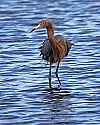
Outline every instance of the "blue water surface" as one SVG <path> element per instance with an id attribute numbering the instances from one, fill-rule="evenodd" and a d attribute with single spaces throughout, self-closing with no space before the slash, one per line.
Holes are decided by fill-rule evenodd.
<path id="1" fill-rule="evenodd" d="M 1 0 L 0 3 L 0 125 L 100 125 L 100 0 L 53 0 L 48 1 L 44 0 Z M 42 30 L 32 33 L 28 33 L 34 24 L 42 19 L 46 19 L 47 18 L 51 19 L 55 25 L 55 34 L 59 34 L 63 35 L 74 43 L 74 45 L 71 50 L 68 56 L 63 61 L 60 66 L 59 72 L 59 76 L 62 84 L 60 90 L 48 91 L 48 74 L 49 66 L 46 62 L 42 60 L 40 56 L 39 47 L 42 43 L 43 40 L 47 38 L 46 30 Z M 54 73 L 55 65 L 52 70 L 52 84 L 54 87 L 59 85 Z"/>

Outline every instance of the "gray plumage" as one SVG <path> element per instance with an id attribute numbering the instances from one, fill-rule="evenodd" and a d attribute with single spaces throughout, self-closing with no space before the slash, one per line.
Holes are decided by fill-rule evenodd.
<path id="1" fill-rule="evenodd" d="M 52 58 L 52 63 L 53 61 L 53 54 L 52 47 L 48 39 L 44 40 L 42 44 L 39 49 L 40 49 L 40 55 L 43 57 L 41 58 L 47 61 L 49 61 L 50 58 Z M 56 38 L 59 39 L 59 38 L 62 39 L 60 38 L 64 39 L 65 44 L 66 48 L 65 56 L 67 56 L 69 52 L 69 50 L 70 50 L 72 45 L 73 45 L 69 40 L 65 39 L 60 35 L 57 35 Z"/>

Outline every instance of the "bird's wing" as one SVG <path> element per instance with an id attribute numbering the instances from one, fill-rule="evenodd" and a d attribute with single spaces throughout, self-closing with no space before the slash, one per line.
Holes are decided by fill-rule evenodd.
<path id="1" fill-rule="evenodd" d="M 52 54 L 52 48 L 50 43 L 47 38 L 46 40 L 44 40 L 42 44 L 39 49 L 40 49 L 40 55 L 42 55 L 42 58 L 47 61 L 49 61 L 49 58 Z"/>
<path id="2" fill-rule="evenodd" d="M 55 41 L 58 43 L 56 44 L 59 51 L 60 58 L 62 59 L 63 57 L 68 55 L 69 51 L 70 50 L 72 45 L 74 45 L 69 41 L 71 40 L 66 39 L 62 36 L 60 35 L 59 35 L 55 36 L 56 41 L 55 39 Z"/>
<path id="3" fill-rule="evenodd" d="M 55 37 L 56 41 L 55 39 L 56 43 L 57 41 L 56 45 L 59 51 L 59 56 L 61 60 L 65 55 L 67 50 L 66 41 L 63 36 L 59 35 L 58 35 L 56 36 Z"/>

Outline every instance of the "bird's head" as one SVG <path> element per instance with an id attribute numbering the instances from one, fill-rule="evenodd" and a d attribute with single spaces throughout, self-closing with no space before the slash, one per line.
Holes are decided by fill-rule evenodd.
<path id="1" fill-rule="evenodd" d="M 41 21 L 37 23 L 35 27 L 33 25 L 32 31 L 31 29 L 30 33 L 38 29 L 45 28 L 52 27 L 52 23 L 48 20 L 41 20 Z"/>

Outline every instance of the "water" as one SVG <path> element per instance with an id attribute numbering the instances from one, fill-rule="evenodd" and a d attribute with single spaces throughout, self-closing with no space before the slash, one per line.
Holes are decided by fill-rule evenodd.
<path id="1" fill-rule="evenodd" d="M 0 125 L 100 125 L 100 0 L 86 0 L 82 1 L 78 0 L 60 0 L 56 1 L 52 0 L 51 1 L 39 0 L 4 0 L 0 2 Z M 59 72 L 60 79 L 62 83 L 61 90 L 57 90 L 51 91 L 48 90 L 48 70 L 49 66 L 40 57 L 38 48 L 46 37 L 46 33 L 45 30 L 38 31 L 31 34 L 28 33 L 34 23 L 44 18 L 48 18 L 52 19 L 56 26 L 56 34 L 63 34 L 66 38 L 71 39 L 74 44 L 67 58 L 65 58 L 60 67 Z M 54 74 L 55 67 L 53 68 L 52 85 L 56 87 L 58 82 Z"/>

